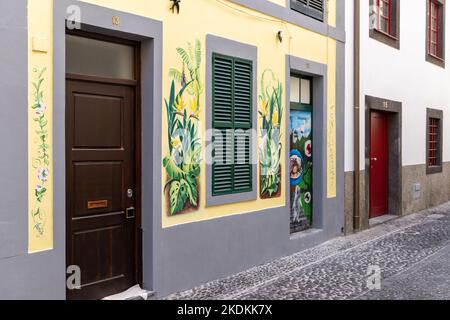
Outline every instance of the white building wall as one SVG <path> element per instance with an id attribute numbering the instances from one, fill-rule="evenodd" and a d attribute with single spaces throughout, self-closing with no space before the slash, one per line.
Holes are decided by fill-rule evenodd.
<path id="1" fill-rule="evenodd" d="M 346 72 L 346 77 L 345 81 L 346 85 L 345 102 L 346 107 L 345 118 L 345 172 L 354 171 L 354 163 L 353 154 L 354 138 L 353 131 L 354 127 L 353 123 L 354 119 L 353 113 L 354 103 L 354 82 L 353 78 L 354 74 L 354 40 L 353 36 L 354 30 L 354 2 L 350 0 L 346 0 L 346 10 L 345 14 L 346 18 L 346 66 L 345 64 Z"/>
<path id="2" fill-rule="evenodd" d="M 426 40 L 426 0 L 415 0 L 401 1 L 400 10 L 400 50 L 395 49 L 369 37 L 369 0 L 361 0 L 361 88 L 360 115 L 361 125 L 360 148 L 360 169 L 365 170 L 365 96 L 369 95 L 386 99 L 399 101 L 403 103 L 402 138 L 402 150 L 403 166 L 425 164 L 426 160 L 426 108 L 442 109 L 444 113 L 443 128 L 444 132 L 443 151 L 443 162 L 450 161 L 450 72 L 448 59 L 446 69 L 434 65 L 425 60 Z M 353 76 L 353 69 L 349 67 L 347 71 L 346 132 L 346 171 L 353 171 Z M 347 9 L 347 39 L 353 38 L 353 5 L 353 1 L 348 1 Z M 446 11 L 446 46 L 450 45 L 449 8 L 447 4 Z M 353 51 L 353 42 L 349 40 L 347 50 L 347 61 L 349 66 L 354 66 L 349 56 Z M 446 50 L 446 57 L 449 57 L 449 50 Z"/>

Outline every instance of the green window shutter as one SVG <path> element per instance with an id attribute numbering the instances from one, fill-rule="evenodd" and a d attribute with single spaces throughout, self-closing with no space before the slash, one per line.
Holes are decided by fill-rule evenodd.
<path id="1" fill-rule="evenodd" d="M 214 196 L 237 193 L 252 191 L 251 142 L 250 129 L 252 129 L 253 66 L 251 61 L 213 54 L 213 129 L 215 129 L 213 137 L 213 155 L 212 188 Z"/>
<path id="2" fill-rule="evenodd" d="M 233 139 L 232 134 L 233 124 L 233 58 L 218 55 L 213 55 L 213 129 L 215 129 L 213 136 L 213 167 L 212 182 L 213 195 L 229 194 L 233 192 L 233 173 L 234 169 L 233 160 Z"/>
<path id="3" fill-rule="evenodd" d="M 250 140 L 251 139 L 249 131 L 252 127 L 252 111 L 253 67 L 251 61 L 243 60 L 235 60 L 234 67 L 234 152 L 234 169 L 233 192 L 238 193 L 252 191 L 252 173 Z"/>
<path id="4" fill-rule="evenodd" d="M 324 19 L 325 4 L 324 0 L 291 0 L 291 8 L 294 10 L 304 14 L 318 20 L 323 21 Z"/>
<path id="5" fill-rule="evenodd" d="M 236 128 L 251 129 L 252 125 L 252 89 L 253 85 L 252 80 L 252 63 L 249 61 L 245 61 L 239 60 L 234 62 L 234 84 L 233 88 L 234 94 L 234 127 Z"/>
<path id="6" fill-rule="evenodd" d="M 230 129 L 232 128 L 233 118 L 233 62 L 232 58 L 221 56 L 216 56 L 215 54 L 213 65 L 213 128 L 221 128 Z"/>

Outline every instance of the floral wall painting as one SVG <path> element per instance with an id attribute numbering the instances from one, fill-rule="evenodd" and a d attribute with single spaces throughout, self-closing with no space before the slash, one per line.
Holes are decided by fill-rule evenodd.
<path id="1" fill-rule="evenodd" d="M 202 148 L 199 136 L 199 116 L 201 108 L 200 98 L 203 91 L 203 87 L 200 79 L 201 51 L 201 42 L 197 39 L 194 45 L 188 43 L 186 48 L 176 48 L 182 65 L 181 70 L 171 69 L 169 73 L 171 81 L 169 97 L 165 99 L 165 104 L 167 123 L 168 154 L 164 157 L 163 162 L 167 177 L 164 189 L 168 205 L 168 215 L 172 216 L 198 209 L 199 205 L 199 186 L 201 155 Z"/>
<path id="2" fill-rule="evenodd" d="M 281 127 L 283 116 L 282 97 L 283 89 L 282 85 L 271 70 L 267 69 L 263 73 L 260 86 L 261 92 L 259 99 L 261 104 L 259 113 L 262 123 L 260 133 L 259 157 L 260 171 L 260 197 L 263 199 L 275 198 L 281 196 L 281 185 L 282 181 L 281 168 L 281 156 L 282 152 L 281 131 Z"/>
<path id="3" fill-rule="evenodd" d="M 305 107 L 301 110 L 291 110 L 290 115 L 290 157 L 289 161 L 290 181 L 290 200 L 291 204 L 290 225 L 291 233 L 299 232 L 307 229 L 311 227 L 313 218 L 312 213 L 312 172 L 313 168 L 312 149 L 312 112 Z"/>
<path id="4" fill-rule="evenodd" d="M 35 236 L 40 237 L 44 236 L 47 217 L 43 204 L 46 199 L 48 192 L 48 181 L 50 161 L 50 156 L 48 140 L 49 134 L 47 127 L 48 123 L 46 115 L 47 107 L 44 102 L 44 95 L 42 87 L 45 80 L 44 77 L 46 70 L 45 68 L 40 69 L 36 68 L 32 70 L 36 78 L 32 81 L 33 89 L 34 102 L 31 107 L 34 113 L 33 120 L 35 127 L 33 128 L 35 137 L 34 141 L 37 146 L 37 152 L 34 156 L 32 163 L 32 166 L 35 171 L 34 174 L 37 179 L 37 183 L 34 189 L 34 205 L 31 209 L 31 214 Z"/>

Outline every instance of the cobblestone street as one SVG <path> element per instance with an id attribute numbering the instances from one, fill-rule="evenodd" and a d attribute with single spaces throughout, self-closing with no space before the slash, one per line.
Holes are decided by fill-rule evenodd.
<path id="1" fill-rule="evenodd" d="M 187 291 L 171 295 L 166 299 L 242 299 L 246 300 L 261 299 L 450 299 L 450 224 L 450 202 L 445 205 L 381 224 L 363 232 L 345 237 L 341 237 L 305 251 L 245 271 L 225 279 L 218 280 Z M 381 270 L 381 290 L 369 290 L 367 286 L 367 274 L 369 266 L 378 266 Z"/>

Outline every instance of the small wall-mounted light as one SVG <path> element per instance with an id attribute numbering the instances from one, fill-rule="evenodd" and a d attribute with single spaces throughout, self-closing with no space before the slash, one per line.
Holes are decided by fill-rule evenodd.
<path id="1" fill-rule="evenodd" d="M 178 15 L 179 14 L 180 8 L 180 6 L 181 0 L 170 0 L 172 3 L 171 9 L 172 13 L 175 13 L 175 9 Z"/>
<path id="2" fill-rule="evenodd" d="M 281 29 L 279 32 L 278 30 L 277 37 L 277 38 L 281 44 L 283 41 L 283 35 Z"/>

